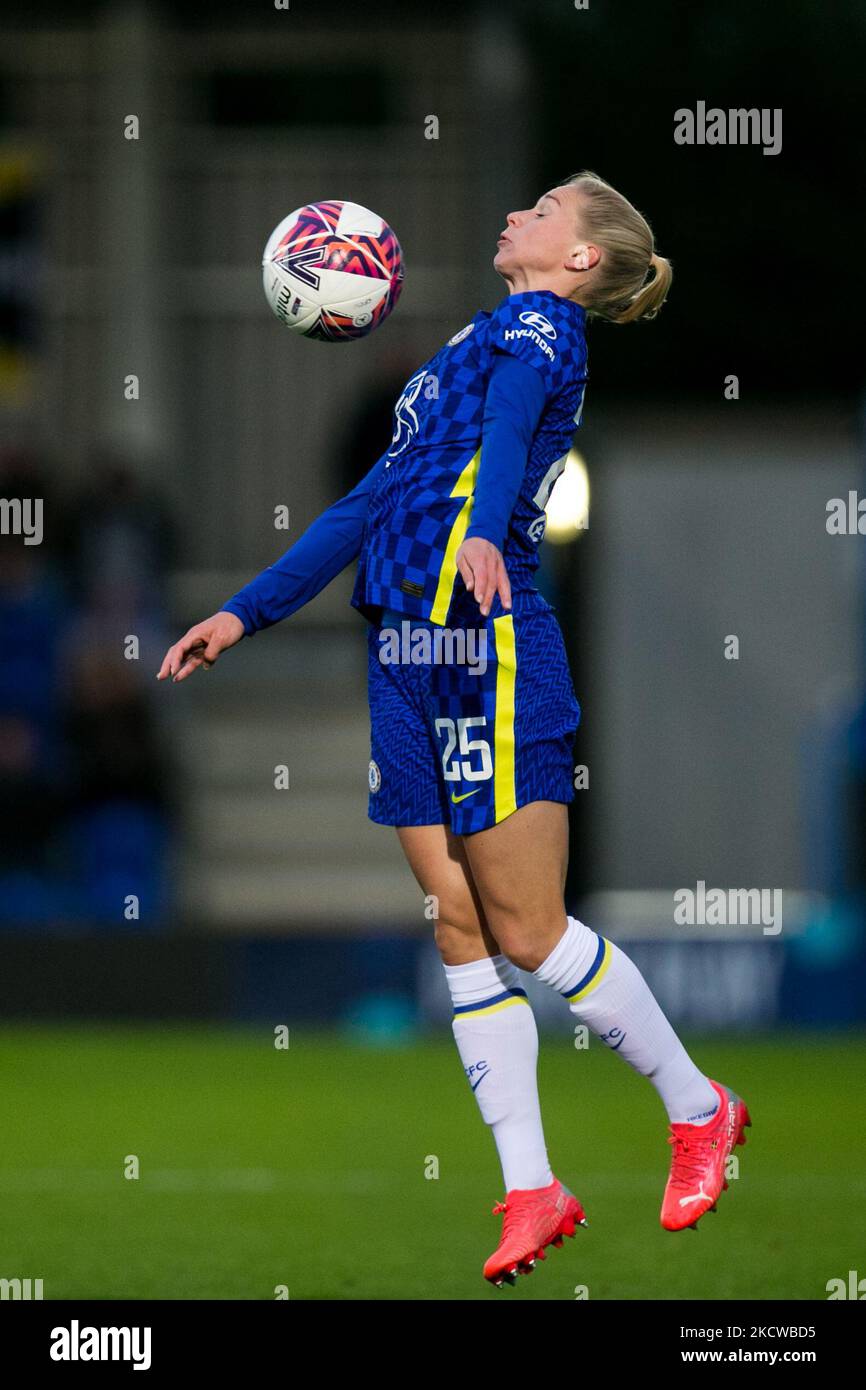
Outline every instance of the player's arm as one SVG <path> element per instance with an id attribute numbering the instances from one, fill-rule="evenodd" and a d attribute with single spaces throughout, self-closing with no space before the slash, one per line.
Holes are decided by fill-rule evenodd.
<path id="1" fill-rule="evenodd" d="M 456 556 L 457 567 L 469 591 L 474 594 L 485 617 L 497 592 L 505 608 L 511 607 L 511 593 L 502 553 L 509 522 L 521 487 L 530 446 L 547 398 L 546 385 L 539 371 L 528 362 L 504 353 L 496 353 L 484 407 L 482 445 L 469 528 Z"/>
<path id="2" fill-rule="evenodd" d="M 215 615 L 191 628 L 166 654 L 157 678 L 181 681 L 201 666 L 208 670 L 221 653 L 246 637 L 291 615 L 317 595 L 360 551 L 371 488 L 384 470 L 386 459 L 384 454 L 353 490 L 322 513 L 286 553 L 237 593 Z"/>

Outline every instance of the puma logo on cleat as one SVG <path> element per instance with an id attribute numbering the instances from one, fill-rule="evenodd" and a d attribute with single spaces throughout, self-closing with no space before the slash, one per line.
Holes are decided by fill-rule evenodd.
<path id="1" fill-rule="evenodd" d="M 679 1206 L 684 1207 L 698 1200 L 711 1200 L 708 1194 L 703 1191 L 703 1185 L 701 1181 L 699 1192 L 696 1194 L 691 1194 L 685 1197 L 679 1199 Z"/>

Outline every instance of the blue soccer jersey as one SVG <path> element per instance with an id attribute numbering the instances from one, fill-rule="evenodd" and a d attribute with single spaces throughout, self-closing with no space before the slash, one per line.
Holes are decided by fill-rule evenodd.
<path id="1" fill-rule="evenodd" d="M 408 380 L 394 408 L 394 436 L 370 495 L 352 604 L 372 620 L 385 608 L 446 625 L 467 594 L 456 565 L 456 554 L 470 527 L 481 456 L 484 405 L 496 353 L 508 354 L 534 366 L 541 377 L 545 394 L 543 410 L 530 445 L 523 477 L 501 549 L 514 595 L 532 593 L 548 495 L 564 467 L 582 411 L 587 372 L 584 307 L 545 289 L 508 295 L 493 312 L 481 311 Z"/>
<path id="2" fill-rule="evenodd" d="M 511 294 L 491 313 L 482 311 L 412 376 L 396 402 L 392 444 L 350 493 L 330 506 L 283 556 L 222 606 L 240 617 L 247 636 L 298 611 L 356 556 L 360 560 L 352 603 L 372 620 L 368 631 L 371 740 L 369 815 L 378 823 L 401 826 L 447 823 L 457 835 L 488 829 L 532 801 L 570 802 L 573 798 L 573 738 L 581 718 L 555 613 L 533 584 L 549 494 L 563 467 L 581 416 L 586 379 L 585 310 L 547 290 Z M 485 619 L 456 569 L 456 554 L 464 538 L 484 537 L 501 550 L 512 589 L 512 610 L 506 613 L 497 594 Z M 484 658 L 467 662 L 460 643 L 440 656 L 416 652 L 412 629 L 420 627 L 423 641 L 460 637 Z M 391 638 L 409 628 L 405 649 L 394 660 Z"/>

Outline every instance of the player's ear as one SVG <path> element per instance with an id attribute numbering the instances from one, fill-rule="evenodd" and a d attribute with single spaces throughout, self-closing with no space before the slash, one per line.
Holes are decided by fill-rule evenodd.
<path id="1" fill-rule="evenodd" d="M 569 259 L 566 261 L 567 268 L 582 271 L 591 269 L 600 262 L 600 252 L 598 247 L 592 244 L 580 243 L 572 249 Z"/>

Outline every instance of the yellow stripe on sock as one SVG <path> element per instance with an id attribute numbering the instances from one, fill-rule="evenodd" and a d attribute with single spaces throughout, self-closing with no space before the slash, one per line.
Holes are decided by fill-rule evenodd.
<path id="1" fill-rule="evenodd" d="M 596 988 L 608 970 L 612 959 L 612 953 L 609 943 L 606 938 L 600 937 L 604 944 L 604 953 L 601 964 L 592 978 L 585 987 L 574 994 L 566 997 L 569 1005 L 583 999 Z"/>
<path id="2" fill-rule="evenodd" d="M 468 1011 L 459 1015 L 460 1018 L 476 1018 L 494 1013 L 517 1004 L 529 1004 L 528 999 L 522 996 L 512 996 L 510 998 L 480 1009 Z"/>

